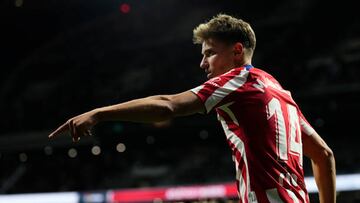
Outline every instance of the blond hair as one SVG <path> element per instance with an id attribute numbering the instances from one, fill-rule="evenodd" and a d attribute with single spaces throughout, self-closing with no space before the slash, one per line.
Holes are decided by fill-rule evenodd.
<path id="1" fill-rule="evenodd" d="M 214 38 L 223 42 L 228 43 L 232 43 L 241 42 L 245 48 L 249 48 L 253 51 L 256 45 L 256 39 L 255 34 L 250 25 L 250 24 L 241 19 L 238 19 L 228 15 L 224 14 L 219 14 L 213 17 L 210 21 L 199 25 L 193 30 L 193 42 L 196 44 L 200 44 L 209 39 Z"/>

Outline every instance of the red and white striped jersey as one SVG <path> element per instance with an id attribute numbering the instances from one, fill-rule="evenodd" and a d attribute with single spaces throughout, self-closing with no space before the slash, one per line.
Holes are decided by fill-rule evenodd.
<path id="1" fill-rule="evenodd" d="M 305 185 L 302 164 L 303 160 L 301 136 L 310 136 L 314 131 L 301 112 L 298 106 L 293 100 L 289 91 L 283 89 L 276 79 L 264 71 L 249 65 L 233 69 L 228 72 L 209 80 L 203 84 L 191 90 L 204 103 L 207 113 L 215 109 L 226 135 L 236 167 L 236 178 L 240 202 L 309 202 L 308 194 Z"/>

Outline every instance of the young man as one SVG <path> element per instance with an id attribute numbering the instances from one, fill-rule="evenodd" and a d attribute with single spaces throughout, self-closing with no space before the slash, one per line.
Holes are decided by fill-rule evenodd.
<path id="1" fill-rule="evenodd" d="M 233 159 L 237 169 L 236 178 L 240 202 L 309 202 L 302 166 L 303 154 L 311 158 L 314 175 L 319 191 L 320 202 L 335 202 L 335 160 L 331 150 L 324 141 L 309 124 L 292 98 L 290 92 L 282 88 L 278 81 L 269 74 L 251 65 L 252 56 L 255 48 L 256 42 L 255 34 L 249 24 L 242 20 L 223 14 L 221 14 L 194 29 L 194 42 L 202 45 L 202 52 L 203 56 L 200 66 L 205 72 L 209 80 L 203 84 L 191 90 L 173 95 L 158 95 L 95 109 L 70 119 L 48 136 L 54 137 L 64 132 L 70 132 L 74 142 L 78 141 L 81 136 L 89 135 L 91 128 L 99 122 L 115 120 L 138 122 L 153 122 L 166 120 L 178 116 L 184 116 L 197 113 L 207 113 L 215 109 L 221 123 L 233 154 Z"/>

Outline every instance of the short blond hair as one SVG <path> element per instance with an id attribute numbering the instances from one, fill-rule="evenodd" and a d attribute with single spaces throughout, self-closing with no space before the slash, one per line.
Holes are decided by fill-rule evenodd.
<path id="1" fill-rule="evenodd" d="M 206 40 L 211 39 L 209 38 L 214 38 L 223 42 L 228 43 L 232 43 L 241 42 L 245 48 L 249 48 L 254 50 L 256 46 L 256 39 L 255 34 L 249 23 L 245 22 L 244 20 L 240 19 L 224 14 L 219 14 L 213 17 L 210 21 L 199 25 L 193 30 L 193 42 L 196 44 L 202 44 Z"/>

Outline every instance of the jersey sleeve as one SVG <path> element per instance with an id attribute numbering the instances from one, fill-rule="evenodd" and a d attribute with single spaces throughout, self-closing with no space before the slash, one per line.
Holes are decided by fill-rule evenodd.
<path id="1" fill-rule="evenodd" d="M 217 77 L 211 79 L 207 81 L 201 85 L 190 90 L 191 91 L 198 96 L 201 101 L 204 105 L 207 113 L 208 113 L 215 108 L 227 103 L 227 99 L 228 95 L 235 91 L 245 84 L 248 76 L 249 72 L 248 70 L 241 68 L 233 69 L 226 73 Z"/>
<path id="2" fill-rule="evenodd" d="M 315 131 L 314 129 L 306 119 L 300 110 L 299 109 L 300 121 L 300 125 L 302 134 L 304 134 L 308 136 L 312 135 Z"/>

